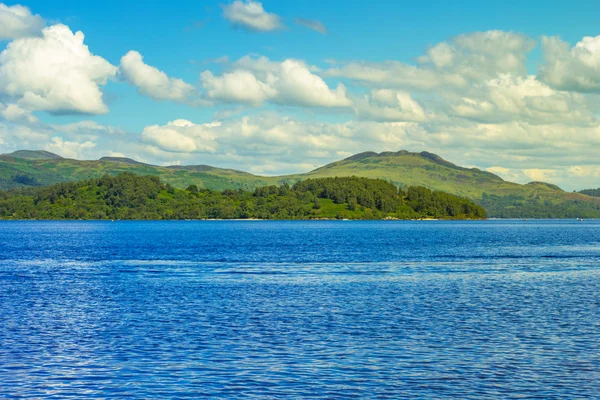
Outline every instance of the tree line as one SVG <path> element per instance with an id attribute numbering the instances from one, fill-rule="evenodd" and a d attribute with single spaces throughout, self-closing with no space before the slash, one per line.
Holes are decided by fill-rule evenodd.
<path id="1" fill-rule="evenodd" d="M 12 190 L 0 192 L 0 219 L 80 219 L 84 220 L 121 219 L 153 220 L 176 219 L 386 219 L 417 219 L 428 218 L 451 219 L 486 219 L 486 212 L 484 208 L 464 198 L 422 187 L 399 188 L 384 180 L 353 177 L 309 179 L 291 185 L 269 186 L 258 188 L 253 191 L 233 190 L 214 191 L 191 185 L 186 189 L 177 189 L 153 176 L 139 176 L 128 172 L 115 176 L 109 176 L 72 183 L 59 183 L 51 186 Z"/>
<path id="2" fill-rule="evenodd" d="M 577 193 L 579 193 L 590 196 L 595 197 L 600 197 L 600 188 L 596 188 L 598 189 L 588 189 L 582 190 Z"/>

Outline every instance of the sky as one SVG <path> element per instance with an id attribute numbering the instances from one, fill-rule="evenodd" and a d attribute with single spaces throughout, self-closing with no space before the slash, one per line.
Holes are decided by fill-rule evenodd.
<path id="1" fill-rule="evenodd" d="M 103 156 L 123 156 L 158 165 L 204 164 L 268 175 L 304 172 L 362 151 L 429 151 L 459 165 L 484 169 L 516 182 L 548 181 L 568 190 L 600 187 L 600 28 L 597 22 L 600 2 L 528 1 L 423 1 L 419 2 L 282 0 L 164 1 L 113 1 L 37 0 L 24 3 L 0 3 L 0 154 L 20 149 L 45 149 L 69 158 L 97 159 Z"/>

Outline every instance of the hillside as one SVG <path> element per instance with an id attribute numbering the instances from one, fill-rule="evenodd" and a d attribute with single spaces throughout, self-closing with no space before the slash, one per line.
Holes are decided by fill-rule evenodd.
<path id="1" fill-rule="evenodd" d="M 207 188 L 216 190 L 233 189 L 242 189 L 251 190 L 257 187 L 277 183 L 277 179 L 256 176 L 242 172 L 205 166 L 169 167 L 163 167 L 146 164 L 131 159 L 106 157 L 96 161 L 87 161 L 59 158 L 23 158 L 12 153 L 8 155 L 0 155 L 0 190 L 30 186 L 45 186 L 63 182 L 71 182 L 100 177 L 106 174 L 113 176 L 126 172 L 130 172 L 145 176 L 159 176 L 163 181 L 181 189 L 193 184 L 201 188 Z"/>
<path id="2" fill-rule="evenodd" d="M 171 219 L 311 219 L 414 219 L 430 218 L 451 219 L 485 219 L 486 213 L 484 209 L 467 199 L 441 192 L 434 192 L 424 187 L 412 187 L 402 190 L 387 181 L 355 177 L 310 179 L 292 185 L 268 186 L 249 191 L 227 189 L 223 191 L 199 190 L 194 184 L 185 189 L 177 189 L 163 183 L 156 177 L 126 173 L 113 177 L 108 176 L 72 183 L 64 183 L 51 186 L 4 192 L 0 192 L 0 219 L 148 219 L 152 220 Z"/>
<path id="3" fill-rule="evenodd" d="M 12 153 L 6 154 L 6 156 L 17 158 L 37 160 L 56 159 L 62 159 L 62 156 L 47 151 L 39 150 L 31 151 L 33 150 L 19 150 Z"/>
<path id="4" fill-rule="evenodd" d="M 587 189 L 579 191 L 579 193 L 590 196 L 595 197 L 600 197 L 600 188 L 596 188 L 598 189 Z"/>
<path id="5" fill-rule="evenodd" d="M 69 182 L 101 177 L 106 174 L 113 176 L 125 172 L 131 172 L 136 174 L 157 176 L 163 181 L 177 188 L 185 188 L 190 185 L 214 190 L 235 189 L 253 190 L 257 187 L 287 183 L 292 184 L 309 178 L 342 177 L 352 176 L 384 179 L 400 187 L 421 186 L 469 198 L 484 206 L 490 217 L 515 218 L 600 218 L 600 198 L 578 193 L 567 193 L 551 183 L 535 182 L 523 185 L 505 181 L 497 175 L 474 168 L 464 168 L 447 161 L 436 155 L 427 152 L 415 153 L 400 151 L 383 153 L 365 152 L 327 165 L 307 173 L 274 177 L 257 176 L 245 172 L 202 165 L 161 167 L 140 163 L 134 160 L 121 158 L 106 158 L 96 161 L 83 161 L 59 158 L 49 159 L 20 158 L 13 155 L 0 156 L 0 189 L 47 185 L 62 182 Z"/>
<path id="6" fill-rule="evenodd" d="M 307 177 L 354 176 L 385 179 L 401 187 L 419 185 L 472 199 L 486 208 L 490 217 L 509 218 L 600 218 L 600 198 L 594 197 L 579 193 L 569 193 L 552 184 L 541 182 L 531 182 L 524 185 L 505 181 L 497 175 L 474 168 L 464 168 L 447 161 L 436 155 L 428 152 L 415 153 L 400 151 L 379 153 L 370 152 L 358 154 L 337 162 L 332 163 L 306 174 L 297 176 L 300 180 Z"/>

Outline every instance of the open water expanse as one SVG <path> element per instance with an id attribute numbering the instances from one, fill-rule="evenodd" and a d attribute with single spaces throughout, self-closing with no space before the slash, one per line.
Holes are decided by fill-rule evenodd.
<path id="1" fill-rule="evenodd" d="M 368 222 L 327 221 L 297 222 L 235 221 L 127 222 L 0 222 L 0 397 L 67 398 L 351 398 L 600 398 L 600 223 L 596 221 Z"/>

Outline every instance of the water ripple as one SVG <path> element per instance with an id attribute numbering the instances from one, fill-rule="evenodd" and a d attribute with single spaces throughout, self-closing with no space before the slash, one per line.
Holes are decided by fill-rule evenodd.
<path id="1" fill-rule="evenodd" d="M 388 223 L 300 224 L 273 223 L 249 224 L 85 224 L 58 230 L 56 223 L 0 224 L 0 396 L 39 398 L 289 398 L 500 398 L 595 398 L 600 392 L 600 274 L 597 246 L 600 238 L 592 224 L 578 228 L 560 223 L 522 224 L 392 224 Z M 283 237 L 295 243 L 297 248 L 269 246 Z M 321 243 L 310 250 L 301 243 Z"/>

